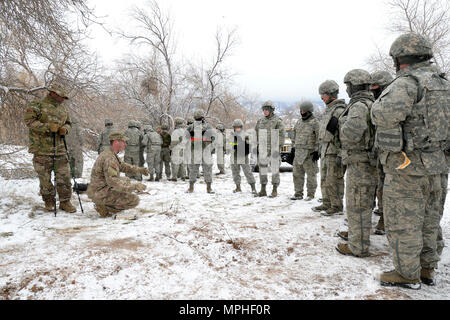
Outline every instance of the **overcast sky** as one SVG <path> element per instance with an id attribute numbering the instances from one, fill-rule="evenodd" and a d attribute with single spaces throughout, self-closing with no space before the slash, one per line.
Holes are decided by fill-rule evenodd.
<path id="1" fill-rule="evenodd" d="M 206 62 L 214 48 L 214 35 L 218 26 L 229 28 L 237 27 L 240 43 L 226 64 L 238 75 L 234 79 L 237 86 L 244 88 L 249 92 L 259 95 L 260 99 L 293 102 L 304 98 L 318 100 L 318 86 L 327 79 L 333 79 L 341 85 L 341 96 L 347 98 L 343 78 L 348 71 L 355 68 L 367 68 L 365 61 L 378 43 L 388 49 L 395 36 L 388 33 L 385 28 L 389 20 L 389 13 L 384 0 L 342 0 L 338 1 L 320 0 L 301 1 L 291 0 L 165 0 L 159 2 L 162 7 L 170 10 L 176 34 L 178 56 L 187 59 L 202 59 Z M 91 4 L 95 7 L 97 15 L 104 16 L 108 27 L 116 27 L 129 28 L 131 24 L 129 14 L 133 6 L 145 7 L 147 0 L 91 0 Z M 127 42 L 111 37 L 99 28 L 94 28 L 92 33 L 93 39 L 91 45 L 105 63 L 111 63 L 133 49 Z"/>

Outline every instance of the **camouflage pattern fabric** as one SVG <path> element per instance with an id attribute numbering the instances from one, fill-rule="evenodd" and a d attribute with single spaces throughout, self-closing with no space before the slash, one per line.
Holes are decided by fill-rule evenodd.
<path id="1" fill-rule="evenodd" d="M 378 209 L 380 213 L 381 217 L 383 214 L 383 190 L 385 175 L 381 164 L 379 159 L 378 157 L 377 174 L 377 180 L 378 178 L 376 193 Z"/>
<path id="2" fill-rule="evenodd" d="M 226 149 L 231 151 L 231 158 L 230 156 L 231 164 L 231 168 L 233 180 L 235 184 L 241 184 L 241 178 L 240 174 L 241 168 L 249 184 L 255 184 L 256 182 L 249 163 L 249 159 L 248 155 L 250 150 L 250 139 L 249 135 L 241 130 L 240 132 L 234 131 L 232 137 L 232 141 L 229 145 L 225 145 Z"/>
<path id="3" fill-rule="evenodd" d="M 135 126 L 130 126 L 123 134 L 128 138 L 127 145 L 125 149 L 124 162 L 134 166 L 140 166 L 141 161 L 140 154 L 141 146 L 143 138 L 142 132 Z M 133 174 L 127 173 L 126 176 L 137 180 L 142 181 L 142 174 Z"/>
<path id="4" fill-rule="evenodd" d="M 136 207 L 139 203 L 139 199 L 138 196 L 132 193 L 135 189 L 134 185 L 128 178 L 120 177 L 120 172 L 131 174 L 136 174 L 139 168 L 120 161 L 120 160 L 110 147 L 100 155 L 95 162 L 91 172 L 91 178 L 87 192 L 88 197 L 96 204 L 105 206 L 110 212 L 116 212 Z"/>
<path id="5" fill-rule="evenodd" d="M 79 121 L 76 117 L 72 117 L 72 128 L 70 132 L 66 137 L 66 140 L 70 158 L 69 161 L 70 166 L 73 170 L 73 174 L 75 178 L 80 178 L 82 177 L 84 161 L 83 160 L 83 147 L 84 141 Z"/>
<path id="6" fill-rule="evenodd" d="M 435 268 L 439 259 L 437 252 L 437 235 L 439 229 L 442 187 L 441 174 L 448 174 L 448 168 L 442 147 L 448 139 L 448 128 L 450 116 L 448 107 L 450 103 L 450 87 L 447 81 L 439 77 L 429 62 L 421 62 L 397 71 L 397 77 L 383 92 L 372 108 L 372 120 L 377 129 L 376 144 L 381 151 L 380 160 L 386 174 L 383 193 L 384 214 L 386 233 L 393 252 L 394 265 L 397 272 L 407 279 L 419 279 L 421 268 Z M 405 164 L 405 154 L 410 161 L 410 165 Z"/>
<path id="7" fill-rule="evenodd" d="M 163 130 L 161 132 L 162 141 L 163 141 L 161 152 L 161 171 L 162 171 L 164 167 L 164 170 L 167 178 L 169 179 L 171 176 L 171 155 L 170 148 L 171 140 L 171 136 L 167 131 Z"/>
<path id="8" fill-rule="evenodd" d="M 189 147 L 189 142 L 190 138 L 185 126 L 181 123 L 173 132 L 170 147 L 171 152 L 172 150 L 172 155 L 171 159 L 172 161 L 171 165 L 172 173 L 172 179 L 185 178 L 186 176 L 186 164 L 184 160 L 185 149 Z"/>
<path id="9" fill-rule="evenodd" d="M 190 134 L 191 144 L 191 148 L 186 150 L 186 154 L 185 159 L 188 159 L 189 183 L 195 183 L 199 175 L 200 166 L 201 164 L 204 177 L 205 183 L 212 183 L 212 147 L 211 145 L 214 139 L 215 130 L 213 130 L 212 126 L 205 121 L 200 121 L 196 120 L 194 123 L 188 126 L 188 131 Z"/>
<path id="10" fill-rule="evenodd" d="M 147 153 L 146 158 L 148 169 L 150 173 L 150 179 L 153 179 L 155 174 L 159 178 L 161 175 L 161 151 L 162 139 L 160 135 L 156 132 L 151 132 L 145 133 L 142 143 L 145 147 Z"/>
<path id="11" fill-rule="evenodd" d="M 216 153 L 217 167 L 221 173 L 225 171 L 225 164 L 226 144 L 226 134 L 225 130 L 218 130 L 222 135 L 222 145 L 221 145 L 217 143 L 217 147 L 215 147 Z M 222 151 L 219 151 L 218 148 L 220 147 Z M 220 140 L 218 139 L 215 141 L 217 142 Z"/>
<path id="12" fill-rule="evenodd" d="M 441 174 L 441 204 L 439 209 L 439 213 L 440 217 L 439 220 L 441 221 L 443 216 L 448 186 L 448 173 L 446 174 Z M 445 246 L 445 242 L 443 237 L 442 228 L 440 224 L 439 225 L 438 229 L 437 242 L 437 253 L 440 257 L 442 254 L 443 249 Z"/>
<path id="13" fill-rule="evenodd" d="M 102 152 L 110 147 L 110 143 L 109 136 L 112 132 L 113 131 L 113 127 L 112 126 L 108 126 L 107 128 L 106 126 L 99 136 L 97 142 L 97 150 L 98 154 L 101 154 Z"/>

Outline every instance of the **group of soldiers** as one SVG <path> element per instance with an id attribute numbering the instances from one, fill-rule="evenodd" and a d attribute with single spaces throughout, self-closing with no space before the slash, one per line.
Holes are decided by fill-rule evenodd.
<path id="1" fill-rule="evenodd" d="M 339 84 L 332 80 L 327 80 L 319 86 L 319 94 L 326 106 L 325 112 L 319 119 L 315 117 L 313 104 L 307 100 L 300 104 L 301 117 L 294 126 L 293 149 L 295 153 L 293 164 L 293 178 L 295 192 L 291 200 L 302 200 L 306 175 L 306 202 L 315 198 L 319 170 L 322 204 L 311 209 L 325 216 L 343 215 L 343 199 L 345 195 L 348 230 L 338 232 L 338 236 L 345 241 L 337 244 L 336 248 L 339 253 L 360 258 L 369 256 L 372 215 L 377 202 L 380 219 L 376 228 L 376 234 L 386 234 L 393 253 L 394 270 L 380 275 L 381 285 L 419 289 L 421 283 L 434 286 L 434 275 L 444 244 L 440 225 L 447 191 L 450 145 L 449 132 L 450 84 L 432 63 L 433 53 L 428 39 L 409 32 L 395 40 L 390 50 L 397 72 L 396 79 L 387 72 L 370 73 L 361 69 L 353 69 L 345 75 L 344 80 L 350 100 L 348 104 L 339 97 Z M 285 130 L 283 122 L 275 113 L 275 103 L 268 101 L 262 104 L 263 117 L 259 119 L 253 131 L 245 130 L 243 120 L 235 119 L 229 136 L 221 123 L 214 128 L 207 121 L 203 110 L 196 110 L 193 119 L 176 118 L 174 131 L 169 134 L 167 125 L 159 126 L 156 131 L 150 126 L 131 120 L 125 132 L 114 130 L 112 120 L 105 120 L 105 129 L 99 137 L 98 150 L 99 155 L 91 172 L 91 178 L 87 194 L 94 203 L 96 211 L 103 217 L 138 206 L 139 198 L 134 192 L 143 193 L 147 187 L 142 181 L 142 175 L 149 176 L 149 181 L 161 181 L 164 166 L 167 179 L 173 181 L 189 179 L 188 193 L 192 193 L 202 167 L 207 193 L 212 193 L 212 154 L 216 152 L 219 174 L 225 174 L 224 155 L 229 152 L 233 179 L 236 187 L 232 192 L 242 192 L 240 171 L 241 167 L 255 197 L 267 197 L 268 176 L 271 171 L 272 191 L 268 197 L 277 197 L 280 180 L 281 148 L 284 144 Z M 30 130 L 29 152 L 34 154 L 33 163 L 40 179 L 40 191 L 47 210 L 52 210 L 56 207 L 56 190 L 59 196 L 61 209 L 68 212 L 76 211 L 70 202 L 71 192 L 69 161 L 62 142 L 72 127 L 67 108 L 62 103 L 67 97 L 62 87 L 55 85 L 48 89 L 50 94 L 43 100 L 31 102 L 25 113 L 25 121 Z M 261 188 L 258 193 L 249 158 L 252 153 L 256 155 Z M 55 172 L 55 191 L 50 180 L 52 170 Z M 117 154 L 125 150 L 124 162 Z M 124 172 L 128 177 L 121 177 L 119 172 Z"/>

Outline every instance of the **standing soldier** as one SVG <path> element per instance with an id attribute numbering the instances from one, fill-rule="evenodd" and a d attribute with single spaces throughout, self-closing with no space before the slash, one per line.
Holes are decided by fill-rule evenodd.
<path id="1" fill-rule="evenodd" d="M 376 197 L 377 195 L 377 204 L 378 208 L 373 212 L 380 216 L 377 226 L 375 228 L 375 234 L 380 235 L 384 235 L 385 233 L 382 196 L 385 175 L 382 168 L 379 157 L 377 157 L 377 177 L 378 179 Z M 374 96 L 375 100 L 378 99 L 381 94 L 386 88 L 393 80 L 392 76 L 389 72 L 385 71 L 374 72 L 371 76 L 372 82 L 370 89 Z"/>
<path id="2" fill-rule="evenodd" d="M 131 192 L 143 192 L 147 187 L 141 183 L 131 183 L 128 178 L 120 177 L 120 172 L 148 175 L 149 173 L 147 169 L 127 164 L 120 160 L 117 154 L 125 149 L 128 139 L 122 132 L 113 132 L 110 136 L 110 148 L 106 150 L 99 156 L 95 162 L 91 172 L 91 180 L 87 192 L 88 197 L 95 203 L 95 209 L 101 217 L 110 217 L 111 213 L 115 213 L 136 207 L 139 203 L 139 197 Z"/>
<path id="3" fill-rule="evenodd" d="M 342 147 L 342 163 L 347 166 L 346 193 L 346 205 L 348 224 L 348 232 L 341 232 L 349 243 L 339 243 L 336 248 L 341 254 L 359 257 L 369 257 L 371 222 L 373 205 L 375 198 L 377 181 L 376 174 L 376 160 L 372 152 L 375 133 L 370 118 L 370 112 L 374 98 L 369 89 L 371 82 L 371 76 L 367 71 L 360 69 L 353 69 L 345 75 L 344 82 L 347 86 L 347 93 L 351 99 L 347 107 L 339 118 L 339 141 Z"/>
<path id="4" fill-rule="evenodd" d="M 434 269 L 438 266 L 439 256 L 436 250 L 442 192 L 441 185 L 441 174 L 449 172 L 444 151 L 448 149 L 450 114 L 450 83 L 437 72 L 430 61 L 433 56 L 432 45 L 427 39 L 413 32 L 399 36 L 393 43 L 390 50 L 397 72 L 397 77 L 383 92 L 372 108 L 372 121 L 377 127 L 377 146 L 381 151 L 380 160 L 386 175 L 383 194 L 384 215 L 387 238 L 393 251 L 393 259 L 395 270 L 380 275 L 381 284 L 387 286 L 398 286 L 416 289 L 421 288 L 421 281 L 428 285 L 434 285 Z"/>
<path id="5" fill-rule="evenodd" d="M 187 124 L 186 128 L 187 128 L 192 124 L 193 124 L 195 120 L 193 119 L 195 118 L 189 117 L 191 118 L 187 118 Z M 189 165 L 186 165 L 187 174 L 188 178 L 190 176 L 189 171 Z M 197 176 L 197 179 L 200 178 L 200 171 Z"/>
<path id="6" fill-rule="evenodd" d="M 236 189 L 232 192 L 242 192 L 241 187 L 241 183 L 240 168 L 243 171 L 248 183 L 250 184 L 253 194 L 256 195 L 257 193 L 255 186 L 256 182 L 252 172 L 248 157 L 250 150 L 249 135 L 243 131 L 243 123 L 241 119 L 235 119 L 232 125 L 234 130 L 233 135 L 231 163 L 231 167 L 233 179 L 236 185 Z"/>
<path id="7" fill-rule="evenodd" d="M 161 173 L 163 170 L 163 166 L 165 171 L 166 177 L 168 179 L 170 179 L 171 173 L 171 165 L 170 167 L 171 159 L 171 153 L 170 148 L 171 140 L 171 136 L 168 132 L 168 125 L 165 124 L 160 127 L 160 133 L 163 143 L 162 142 L 161 157 Z M 161 179 L 162 177 L 162 173 L 159 178 Z"/>
<path id="8" fill-rule="evenodd" d="M 140 130 L 138 121 L 132 120 L 128 123 L 128 129 L 124 133 L 125 137 L 127 137 L 128 141 L 125 148 L 124 162 L 135 166 L 139 166 L 140 162 L 140 150 L 143 138 L 143 136 Z M 130 173 L 126 173 L 126 176 L 142 182 L 142 174 L 136 174 L 134 175 Z"/>
<path id="9" fill-rule="evenodd" d="M 69 152 L 70 160 L 69 164 L 73 172 L 74 178 L 81 178 L 83 171 L 83 144 L 84 142 L 79 120 L 77 117 L 73 116 L 71 117 L 72 123 L 72 127 L 66 138 L 67 145 Z"/>
<path id="10" fill-rule="evenodd" d="M 334 80 L 327 80 L 320 85 L 319 92 L 322 100 L 326 105 L 326 109 L 320 122 L 319 138 L 321 158 L 320 169 L 321 189 L 323 202 L 322 205 L 315 207 L 311 210 L 318 212 L 324 212 L 328 215 L 341 214 L 343 210 L 344 180 L 345 170 L 340 157 L 340 149 L 336 142 L 338 134 L 338 119 L 340 115 L 346 107 L 345 99 L 338 99 L 339 90 L 339 86 Z"/>
<path id="11" fill-rule="evenodd" d="M 160 160 L 161 152 L 162 140 L 161 135 L 154 131 L 152 127 L 148 125 L 143 139 L 142 144 L 146 149 L 147 155 L 147 159 L 146 159 L 149 172 L 149 177 L 148 181 L 154 181 L 154 173 L 156 182 L 160 181 L 161 171 L 161 158 Z"/>
<path id="12" fill-rule="evenodd" d="M 60 202 L 59 208 L 70 213 L 76 212 L 76 208 L 72 205 L 70 201 L 72 193 L 71 188 L 71 179 L 68 161 L 65 148 L 62 137 L 66 135 L 71 128 L 71 121 L 69 115 L 68 108 L 62 103 L 68 98 L 64 88 L 58 84 L 54 84 L 48 88 L 49 94 L 44 99 L 31 102 L 24 113 L 24 120 L 29 130 L 29 147 L 28 151 L 33 154 L 33 165 L 35 170 L 38 175 L 40 184 L 40 193 L 45 204 L 45 210 L 50 211 L 55 210 L 56 204 L 56 190 L 58 194 Z M 51 183 L 51 172 L 54 172 L 56 187 Z"/>
<path id="13" fill-rule="evenodd" d="M 219 172 L 215 174 L 217 175 L 221 175 L 225 174 L 225 164 L 226 144 L 226 136 L 224 124 L 221 123 L 217 124 L 216 129 L 221 133 L 223 138 L 222 141 L 222 145 L 218 144 L 216 145 L 219 147 L 224 151 L 220 152 L 219 152 L 218 148 L 215 148 L 216 152 L 217 160 L 217 166 L 219 170 Z"/>
<path id="14" fill-rule="evenodd" d="M 139 150 L 139 167 L 144 167 L 145 165 L 144 150 L 145 148 L 141 142 L 141 144 Z M 143 138 L 145 132 L 144 131 L 144 126 L 142 122 L 138 121 L 137 120 L 138 125 L 138 129 L 140 130 L 142 137 Z"/>
<path id="15" fill-rule="evenodd" d="M 110 144 L 109 140 L 109 136 L 112 131 L 113 127 L 113 121 L 110 119 L 105 119 L 105 128 L 99 136 L 98 138 L 97 149 L 99 155 L 101 153 L 105 150 L 109 148 Z"/>
<path id="16" fill-rule="evenodd" d="M 307 175 L 307 197 L 304 201 L 309 201 L 314 198 L 317 187 L 317 174 L 318 170 L 317 161 L 319 158 L 318 148 L 319 149 L 318 137 L 319 133 L 319 123 L 313 114 L 314 107 L 310 101 L 301 102 L 300 109 L 302 119 L 298 120 L 294 128 L 294 136 L 292 140 L 295 146 L 295 154 L 293 166 L 293 176 L 295 191 L 295 193 L 291 200 L 299 200 L 303 199 L 303 194 L 305 175 Z"/>
<path id="17" fill-rule="evenodd" d="M 172 178 L 169 180 L 176 182 L 178 177 L 185 181 L 186 174 L 184 159 L 184 151 L 186 146 L 186 142 L 189 142 L 189 137 L 186 137 L 187 133 L 183 118 L 177 117 L 175 120 L 175 129 L 172 134 L 170 149 L 172 153 Z"/>
<path id="18" fill-rule="evenodd" d="M 280 151 L 285 142 L 285 128 L 281 119 L 274 114 L 275 106 L 272 101 L 266 101 L 262 106 L 264 116 L 258 120 L 255 128 L 257 137 L 259 174 L 261 186 L 261 191 L 256 195 L 259 197 L 267 196 L 266 186 L 268 182 L 268 168 L 271 163 L 272 175 L 272 181 L 273 189 L 270 197 L 277 197 L 277 189 L 280 183 L 279 167 L 281 163 Z M 272 141 L 272 138 L 278 138 L 277 141 Z M 275 150 L 271 148 L 275 146 Z M 276 167 L 273 166 L 274 162 Z"/>
<path id="19" fill-rule="evenodd" d="M 188 193 L 192 193 L 194 190 L 194 185 L 197 179 L 199 169 L 201 163 L 204 177 L 207 187 L 207 193 L 214 193 L 211 188 L 212 180 L 212 169 L 211 144 L 214 139 L 212 130 L 213 130 L 212 126 L 206 122 L 205 115 L 203 110 L 197 110 L 194 114 L 195 122 L 188 127 L 188 131 L 190 134 L 191 143 L 189 171 L 189 186 Z"/>

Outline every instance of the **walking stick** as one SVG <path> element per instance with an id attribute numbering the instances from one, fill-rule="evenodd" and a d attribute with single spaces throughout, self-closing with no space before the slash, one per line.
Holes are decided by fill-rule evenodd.
<path id="1" fill-rule="evenodd" d="M 74 183 L 74 187 L 75 187 L 79 202 L 82 213 L 84 214 L 84 212 L 81 201 L 78 188 L 78 185 L 75 179 L 74 174 L 74 170 L 72 164 L 70 160 L 70 156 L 68 150 L 66 141 L 65 136 L 62 136 L 66 152 L 67 157 L 67 161 L 68 160 L 72 178 L 73 178 Z"/>

